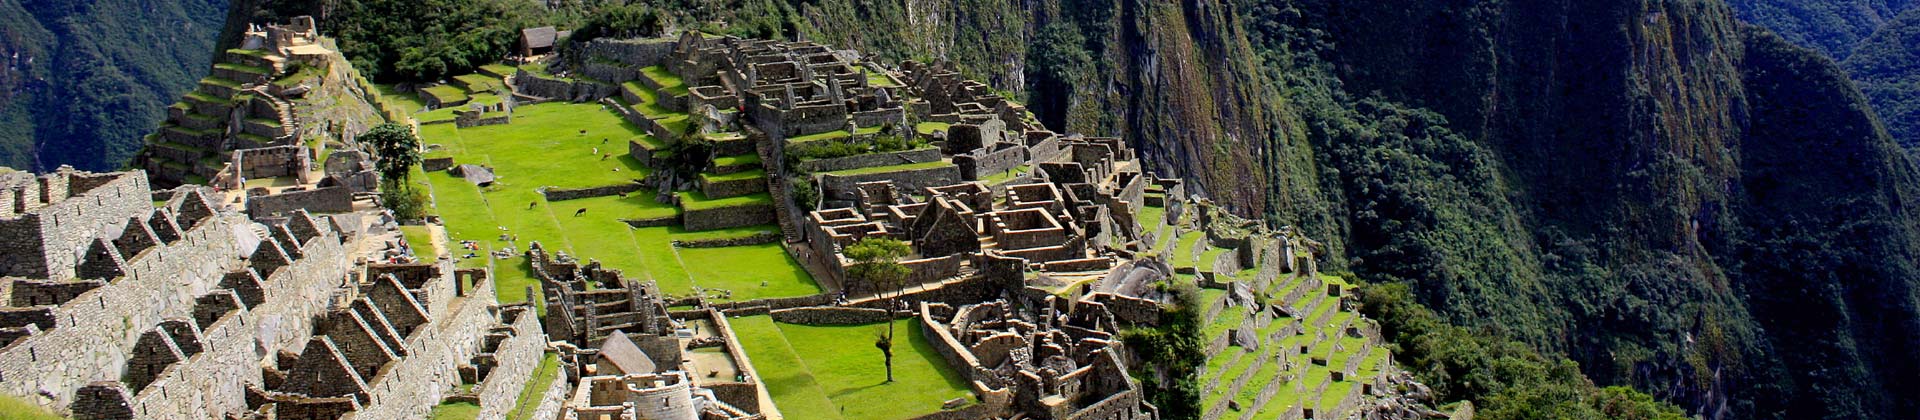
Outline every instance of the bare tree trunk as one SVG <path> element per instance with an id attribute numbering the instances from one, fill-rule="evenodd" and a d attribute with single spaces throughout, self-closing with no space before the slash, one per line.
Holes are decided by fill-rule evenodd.
<path id="1" fill-rule="evenodd" d="M 894 344 L 894 327 L 895 313 L 899 291 L 896 291 L 893 298 L 889 300 L 887 312 L 888 314 L 887 325 L 888 323 L 887 340 L 888 346 L 884 351 L 886 371 L 887 375 L 887 383 L 894 382 L 892 358 L 893 354 L 891 350 Z"/>

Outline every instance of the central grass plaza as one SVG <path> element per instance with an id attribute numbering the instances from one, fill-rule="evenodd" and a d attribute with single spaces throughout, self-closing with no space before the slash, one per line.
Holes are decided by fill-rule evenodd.
<path id="1" fill-rule="evenodd" d="M 813 295 L 823 291 L 779 243 L 715 248 L 679 248 L 673 241 L 744 236 L 779 230 L 771 225 L 689 232 L 677 226 L 633 228 L 622 219 L 649 219 L 679 215 L 680 208 L 657 201 L 655 192 L 548 202 L 537 190 L 542 187 L 579 188 L 629 183 L 644 178 L 651 170 L 626 155 L 627 141 L 659 142 L 599 104 L 550 103 L 516 107 L 510 124 L 457 128 L 452 124 L 421 125 L 421 141 L 430 148 L 428 156 L 451 156 L 457 164 L 476 164 L 492 168 L 498 179 L 489 187 L 479 187 L 446 171 L 414 172 L 414 184 L 431 192 L 434 213 L 441 217 L 452 240 L 450 253 L 456 257 L 472 252 L 480 256 L 460 261 L 461 267 L 488 266 L 487 251 L 514 245 L 519 253 L 535 240 L 550 252 L 561 251 L 620 270 L 630 279 L 656 281 L 665 293 L 691 295 L 695 287 L 730 289 L 735 300 Z M 887 383 L 881 355 L 872 344 L 885 325 L 817 326 L 778 323 L 763 315 L 734 319 L 731 324 L 776 405 L 787 419 L 896 419 L 936 412 L 945 400 L 972 397 L 965 383 L 930 346 L 915 320 L 896 323 L 895 382 Z M 496 291 L 501 302 L 523 302 L 530 287 L 537 296 L 539 287 L 524 256 L 493 261 Z M 457 244 L 464 239 L 479 242 L 481 251 L 467 251 Z M 695 205 L 726 205 L 701 201 Z"/>
<path id="2" fill-rule="evenodd" d="M 698 287 L 731 290 L 733 300 L 813 295 L 822 292 L 809 275 L 777 243 L 716 248 L 676 248 L 673 241 L 744 236 L 779 230 L 773 224 L 688 233 L 677 226 L 633 228 L 621 220 L 677 215 L 680 210 L 670 204 L 657 202 L 651 192 L 550 202 L 538 191 L 541 187 L 576 188 L 626 184 L 643 178 L 651 171 L 626 155 L 627 141 L 647 135 L 599 104 L 546 103 L 515 108 L 511 124 L 458 128 L 451 124 L 421 125 L 421 141 L 430 147 L 429 156 L 451 156 L 456 163 L 490 166 L 498 178 L 490 187 L 479 187 L 445 171 L 415 174 L 431 190 L 435 213 L 442 218 L 452 239 L 481 242 L 483 251 L 517 245 L 516 254 L 536 240 L 549 252 L 564 251 L 585 261 L 592 258 L 632 279 L 656 281 L 665 293 L 686 297 Z M 537 281 L 529 275 L 524 258 L 498 260 L 496 288 L 502 302 L 518 302 Z M 478 258 L 462 260 L 462 266 L 485 265 L 485 251 Z M 456 257 L 471 251 L 457 250 Z"/>

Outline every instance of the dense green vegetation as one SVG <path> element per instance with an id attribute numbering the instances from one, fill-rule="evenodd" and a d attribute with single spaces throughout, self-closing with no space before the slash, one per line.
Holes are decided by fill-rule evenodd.
<path id="1" fill-rule="evenodd" d="M 1473 401 L 1479 418 L 1496 419 L 1596 418 L 1636 419 L 1681 419 L 1687 417 L 1677 406 L 1653 401 L 1649 395 L 1624 388 L 1598 388 L 1585 378 L 1571 360 L 1538 352 L 1525 343 L 1449 324 L 1416 301 L 1410 288 L 1404 283 L 1365 284 L 1360 290 L 1363 314 L 1381 323 L 1383 333 L 1395 346 L 1394 356 L 1402 367 L 1430 386 L 1440 401 Z"/>
<path id="2" fill-rule="evenodd" d="M 1773 30 L 1794 44 L 1819 51 L 1836 60 L 1844 60 L 1854 53 L 1856 47 L 1893 20 L 1899 14 L 1915 5 L 1911 0 L 1728 0 L 1741 19 Z"/>
<path id="3" fill-rule="evenodd" d="M 1920 149 L 1920 7 L 1903 12 L 1895 19 L 1888 22 L 1870 37 L 1862 41 L 1842 63 L 1895 139 L 1909 150 Z"/>
<path id="4" fill-rule="evenodd" d="M 65 163 L 82 169 L 105 170 L 118 169 L 140 149 L 143 136 L 150 134 L 165 116 L 165 107 L 194 86 L 208 71 L 226 0 L 194 0 L 154 2 L 0 0 L 0 53 L 11 63 L 0 71 L 0 166 L 28 169 L 51 169 Z"/>
<path id="5" fill-rule="evenodd" d="M 1200 290 L 1191 282 L 1179 282 L 1174 289 L 1177 304 L 1176 309 L 1165 314 L 1159 327 L 1126 330 L 1120 336 L 1124 343 L 1146 361 L 1145 366 L 1137 367 L 1133 373 L 1142 383 L 1147 395 L 1147 400 L 1160 408 L 1163 419 L 1196 419 L 1202 414 L 1201 386 L 1198 381 L 1200 369 L 1207 359 L 1198 317 L 1204 303 Z"/>

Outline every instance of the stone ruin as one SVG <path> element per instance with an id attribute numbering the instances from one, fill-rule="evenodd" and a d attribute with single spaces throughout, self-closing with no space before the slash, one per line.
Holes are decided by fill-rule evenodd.
<path id="1" fill-rule="evenodd" d="M 498 414 L 510 408 L 546 345 L 543 331 L 527 305 L 496 305 L 484 270 L 455 270 L 450 260 L 412 264 L 366 264 L 354 251 L 388 231 L 359 213 L 318 216 L 299 210 L 267 217 L 249 217 L 212 200 L 206 187 L 151 191 L 142 172 L 90 173 L 64 168 L 39 177 L 15 171 L 0 176 L 0 267 L 0 391 L 79 419 L 232 418 L 397 418 L 421 415 L 462 382 L 477 383 L 469 397 Z"/>

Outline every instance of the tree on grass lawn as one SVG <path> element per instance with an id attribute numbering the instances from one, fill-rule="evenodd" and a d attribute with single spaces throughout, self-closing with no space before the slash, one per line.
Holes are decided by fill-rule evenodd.
<path id="1" fill-rule="evenodd" d="M 382 123 L 355 137 L 359 143 L 371 146 L 377 158 L 375 165 L 385 184 L 389 187 L 398 186 L 405 188 L 411 187 L 401 181 L 407 179 L 413 166 L 420 163 L 419 140 L 407 126 L 393 123 Z"/>
<path id="2" fill-rule="evenodd" d="M 882 351 L 885 361 L 888 383 L 893 382 L 892 346 L 894 341 L 893 323 L 898 300 L 911 269 L 898 262 L 911 253 L 911 249 L 906 242 L 883 237 L 874 236 L 863 239 L 845 248 L 844 254 L 856 263 L 847 269 L 849 277 L 875 286 L 880 293 L 892 292 L 887 302 L 887 333 L 876 341 L 875 346 Z"/>

